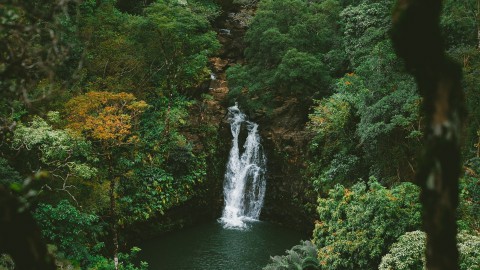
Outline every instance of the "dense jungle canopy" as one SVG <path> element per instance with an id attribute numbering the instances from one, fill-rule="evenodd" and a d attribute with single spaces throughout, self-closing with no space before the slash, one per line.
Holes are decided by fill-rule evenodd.
<path id="1" fill-rule="evenodd" d="M 430 173 L 437 179 L 452 166 L 453 184 L 451 217 L 454 246 L 458 249 L 458 270 L 480 270 L 480 0 L 443 0 L 439 20 L 432 19 L 432 36 L 422 37 L 423 23 L 413 35 L 401 33 L 404 21 L 391 19 L 397 1 L 391 0 L 74 0 L 5 0 L 0 3 L 0 229 L 0 269 L 148 269 L 148 263 L 137 258 L 142 240 L 219 218 L 224 202 L 222 187 L 231 139 L 226 108 L 237 103 L 250 120 L 258 123 L 267 159 L 265 204 L 259 219 L 303 231 L 309 238 L 281 254 L 272 254 L 269 265 L 258 265 L 258 269 L 438 269 L 428 263 L 433 228 L 428 224 Z M 428 114 L 430 97 L 423 89 L 445 88 L 459 90 L 445 99 L 447 109 L 459 108 L 447 116 L 461 124 L 438 126 L 449 141 L 449 130 L 455 134 L 452 161 L 425 162 L 448 143 L 429 144 L 436 117 Z M 429 0 L 398 1 L 397 11 L 405 5 Z M 447 63 L 456 68 L 435 69 L 436 63 Z M 410 41 L 422 52 L 418 56 L 411 52 Z M 458 81 L 444 82 L 453 71 Z M 427 66 L 426 62 L 439 58 L 443 60 Z"/>

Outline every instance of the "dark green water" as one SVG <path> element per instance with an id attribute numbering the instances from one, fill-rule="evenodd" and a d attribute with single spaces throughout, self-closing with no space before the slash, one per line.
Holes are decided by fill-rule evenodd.
<path id="1" fill-rule="evenodd" d="M 184 269 L 201 270 L 249 270 L 260 269 L 268 263 L 270 256 L 284 254 L 285 250 L 299 243 L 303 237 L 301 233 L 265 222 L 255 222 L 250 224 L 250 228 L 246 230 L 240 230 L 224 229 L 221 224 L 215 222 L 194 227 L 171 233 L 161 237 L 144 243 L 140 255 L 141 260 L 148 262 L 151 270 L 180 270 Z"/>

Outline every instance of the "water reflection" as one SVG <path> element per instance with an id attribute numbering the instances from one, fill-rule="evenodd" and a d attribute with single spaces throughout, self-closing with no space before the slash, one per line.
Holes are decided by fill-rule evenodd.
<path id="1" fill-rule="evenodd" d="M 146 242 L 142 246 L 141 259 L 148 262 L 151 269 L 164 269 L 169 270 L 184 269 L 207 270 L 226 269 L 230 270 L 241 269 L 260 269 L 268 263 L 270 256 L 283 254 L 285 250 L 297 244 L 302 237 L 301 233 L 271 224 L 263 222 L 255 222 L 249 224 L 248 228 L 243 230 L 225 229 L 218 223 L 205 224 L 166 235 L 157 239 Z"/>

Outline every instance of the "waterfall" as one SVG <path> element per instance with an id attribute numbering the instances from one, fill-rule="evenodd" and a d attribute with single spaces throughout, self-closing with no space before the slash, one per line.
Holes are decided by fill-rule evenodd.
<path id="1" fill-rule="evenodd" d="M 224 190 L 225 206 L 221 220 L 225 228 L 246 228 L 246 221 L 258 220 L 265 196 L 266 182 L 265 174 L 266 170 L 266 159 L 260 141 L 260 137 L 258 133 L 258 125 L 247 120 L 245 115 L 241 112 L 237 105 L 228 108 L 228 114 L 233 138 L 224 181 Z M 243 153 L 240 153 L 239 142 L 239 137 L 242 125 L 246 125 L 248 135 L 243 146 Z"/>

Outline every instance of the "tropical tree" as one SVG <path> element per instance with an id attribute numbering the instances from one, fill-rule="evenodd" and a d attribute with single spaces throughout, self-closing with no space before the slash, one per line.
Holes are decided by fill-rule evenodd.
<path id="1" fill-rule="evenodd" d="M 42 170 L 47 171 L 51 176 L 52 181 L 45 184 L 43 189 L 59 192 L 64 192 L 78 204 L 75 194 L 75 186 L 71 179 L 78 178 L 86 180 L 91 179 L 96 175 L 97 170 L 94 165 L 97 159 L 93 154 L 91 142 L 86 141 L 82 136 L 74 136 L 68 131 L 51 126 L 59 123 L 59 112 L 50 112 L 48 115 L 48 122 L 36 115 L 27 125 L 20 123 L 14 131 L 12 143 L 12 148 L 16 150 L 28 151 L 31 161 L 32 169 L 38 171 Z M 33 158 L 35 152 L 35 158 Z"/>
<path id="2" fill-rule="evenodd" d="M 98 155 L 106 169 L 103 173 L 103 177 L 109 179 L 110 183 L 109 198 L 110 196 L 110 213 L 113 243 L 113 255 L 116 269 L 118 269 L 118 250 L 119 246 L 118 239 L 117 223 L 116 202 L 115 190 L 117 181 L 126 171 L 125 163 L 129 160 L 138 138 L 136 134 L 138 125 L 138 119 L 148 106 L 143 100 L 137 100 L 133 94 L 126 93 L 96 92 L 90 92 L 73 98 L 64 105 L 67 112 L 67 127 L 71 129 L 76 134 L 84 136 L 89 140 L 97 147 Z"/>
<path id="3" fill-rule="evenodd" d="M 310 103 L 312 95 L 318 98 L 328 95 L 330 91 L 331 76 L 342 72 L 345 67 L 344 55 L 341 50 L 342 44 L 340 39 L 338 23 L 341 6 L 337 1 L 305 1 L 301 0 L 273 1 L 260 1 L 255 17 L 249 27 L 245 37 L 247 45 L 245 52 L 246 63 L 229 69 L 228 74 L 230 90 L 229 94 L 230 98 L 240 100 L 247 109 L 257 107 L 271 108 L 274 104 L 273 100 L 277 100 L 281 97 L 286 98 L 296 98 L 304 102 Z"/>

